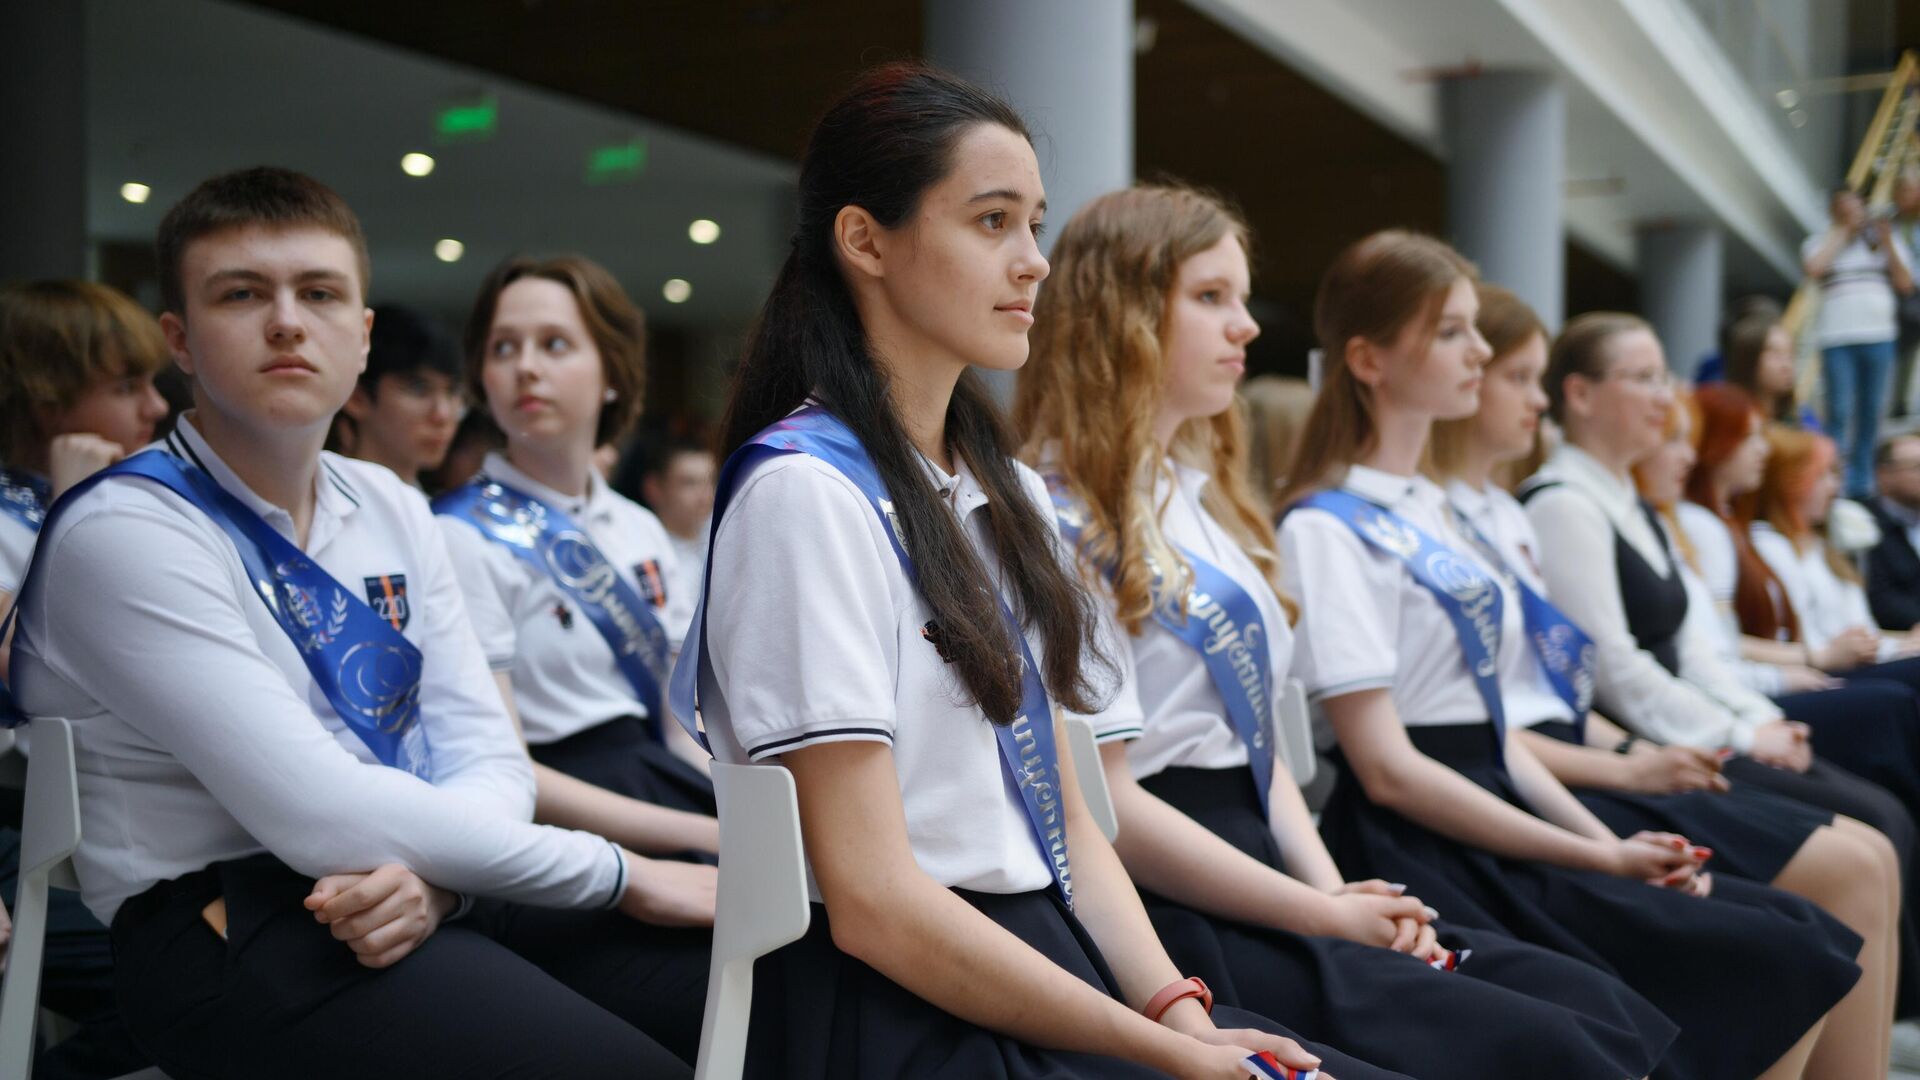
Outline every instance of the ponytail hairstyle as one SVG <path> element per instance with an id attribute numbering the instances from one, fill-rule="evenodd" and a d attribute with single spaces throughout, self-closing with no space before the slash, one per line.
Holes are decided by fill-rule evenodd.
<path id="1" fill-rule="evenodd" d="M 796 225 L 789 253 L 750 335 L 724 419 L 718 457 L 724 458 L 812 396 L 850 428 L 871 457 L 891 498 L 917 575 L 916 585 L 943 634 L 944 651 L 969 699 L 998 726 L 1013 722 L 1022 700 L 1022 655 L 992 603 L 996 585 L 946 502 L 940 498 L 895 411 L 888 374 L 873 353 L 833 247 L 834 220 L 842 208 L 857 204 L 888 229 L 909 227 L 925 192 L 949 175 L 958 142 L 979 125 L 997 125 L 1031 140 L 1022 119 L 1006 102 L 956 77 L 918 64 L 883 65 L 863 77 L 824 114 L 811 136 L 800 166 Z M 1093 602 L 1061 560 L 1052 514 L 1033 504 L 1011 458 L 1011 440 L 992 397 L 971 369 L 958 379 L 945 417 L 948 443 L 974 472 L 989 497 L 985 510 L 1014 613 L 1043 642 L 1042 680 L 1054 700 L 1072 712 L 1095 713 L 1100 706 L 1083 654 L 1092 649 Z"/>
<path id="2" fill-rule="evenodd" d="M 1477 269 L 1450 246 L 1428 235 L 1390 229 L 1365 237 L 1342 252 L 1323 276 L 1315 301 L 1314 330 L 1324 354 L 1322 385 L 1303 432 L 1298 455 L 1276 501 L 1282 513 L 1301 498 L 1338 480 L 1340 472 L 1370 452 L 1375 438 L 1372 390 L 1355 377 L 1345 358 L 1350 341 L 1359 338 L 1387 347 L 1413 327 L 1429 342 L 1436 331 L 1448 291 L 1460 280 L 1477 281 Z"/>
<path id="3" fill-rule="evenodd" d="M 1686 487 L 1687 499 L 1713 512 L 1725 522 L 1736 552 L 1738 571 L 1733 605 L 1744 633 L 1769 640 L 1800 640 L 1799 620 L 1779 580 L 1753 547 L 1750 531 L 1751 516 L 1731 508 L 1718 487 L 1715 473 L 1763 421 L 1755 400 L 1742 388 L 1722 382 L 1697 387 L 1692 398 L 1695 424 L 1692 434 L 1698 459 Z M 1751 500 L 1742 499 L 1742 508 L 1750 510 Z"/>
<path id="4" fill-rule="evenodd" d="M 1032 358 L 1018 385 L 1014 426 L 1025 435 L 1027 460 L 1058 469 L 1072 495 L 1088 510 L 1080 554 L 1084 571 L 1111 568 L 1119 622 L 1136 634 L 1153 610 L 1154 567 L 1167 575 L 1167 591 L 1183 613 L 1192 569 L 1164 537 L 1151 495 L 1156 478 L 1170 475 L 1155 440 L 1152 424 L 1168 379 L 1163 347 L 1164 325 L 1181 265 L 1230 236 L 1246 251 L 1250 233 L 1239 214 L 1212 195 L 1177 185 L 1144 185 L 1102 196 L 1082 208 L 1059 234 L 1051 255 L 1052 273 L 1036 304 Z M 1204 508 L 1240 544 L 1290 610 L 1279 585 L 1279 563 L 1273 529 L 1246 483 L 1245 423 L 1237 403 L 1214 417 L 1189 420 L 1176 432 L 1169 449 L 1174 459 L 1208 472 L 1212 480 L 1201 497 Z"/>

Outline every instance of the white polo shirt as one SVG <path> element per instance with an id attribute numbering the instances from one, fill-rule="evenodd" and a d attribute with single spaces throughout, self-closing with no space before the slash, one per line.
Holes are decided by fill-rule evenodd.
<path id="1" fill-rule="evenodd" d="M 515 700 L 528 744 L 541 745 L 555 742 L 618 717 L 649 715 L 616 663 L 615 653 L 584 612 L 543 572 L 457 517 L 442 515 L 439 520 L 472 623 L 492 669 L 510 672 Z M 613 490 L 591 469 L 585 496 L 566 496 L 532 479 L 496 451 L 486 457 L 477 482 L 496 480 L 562 510 L 583 529 L 621 577 L 664 623 L 675 559 L 666 531 L 654 514 Z M 669 629 L 669 641 L 677 648 L 680 638 Z"/>
<path id="2" fill-rule="evenodd" d="M 1135 777 L 1151 777 L 1171 767 L 1222 769 L 1248 765 L 1250 753 L 1234 727 L 1203 658 L 1193 648 L 1153 618 L 1146 619 L 1139 635 L 1127 636 L 1116 618 L 1111 593 L 1097 587 L 1107 638 L 1123 641 L 1119 688 L 1110 707 L 1090 718 L 1100 742 L 1128 739 L 1128 764 Z M 1274 687 L 1270 700 L 1277 708 L 1278 689 L 1288 676 L 1293 648 L 1292 629 L 1271 585 L 1229 532 L 1206 511 L 1200 499 L 1211 478 L 1206 471 L 1168 460 L 1156 473 L 1152 505 L 1160 510 L 1160 525 L 1166 541 L 1200 557 L 1232 579 L 1253 599 L 1265 628 Z"/>
<path id="3" fill-rule="evenodd" d="M 899 564 L 882 522 L 860 490 L 832 466 L 804 454 L 781 454 L 763 461 L 741 478 L 711 548 L 713 591 L 708 595 L 700 683 L 702 718 L 719 761 L 776 761 L 782 753 L 821 743 L 860 740 L 891 744 L 910 842 L 919 867 L 942 885 L 1002 894 L 1044 890 L 1052 881 L 1018 796 L 1005 775 L 995 731 L 944 663 L 926 632 L 933 616 Z M 930 477 L 956 512 L 985 565 L 997 573 L 999 562 L 989 539 L 985 492 L 963 461 L 951 477 L 928 464 Z M 1050 524 L 1054 513 L 1042 479 L 1024 466 L 1017 466 L 1029 499 Z M 978 618 L 1000 618 L 983 596 Z M 1044 664 L 1040 643 L 1028 635 L 1036 663 Z"/>
<path id="4" fill-rule="evenodd" d="M 1376 549 L 1331 512 L 1303 507 L 1288 513 L 1280 532 L 1286 588 L 1301 606 L 1293 667 L 1315 702 L 1364 690 L 1387 687 L 1402 724 L 1412 727 L 1488 722 L 1488 710 L 1466 665 L 1454 624 L 1431 592 L 1415 580 L 1399 559 Z M 1501 584 L 1504 603 L 1500 645 L 1496 658 L 1503 709 L 1509 729 L 1515 730 L 1549 718 L 1567 718 L 1567 709 L 1543 682 L 1518 676 L 1533 660 L 1518 596 L 1457 529 L 1444 491 L 1425 477 L 1402 477 L 1358 464 L 1350 468 L 1342 484 L 1344 489 L 1385 507 L 1476 564 Z"/>
<path id="5" fill-rule="evenodd" d="M 710 535 L 710 521 L 703 521 L 693 537 L 688 540 L 666 532 L 673 555 L 673 570 L 668 585 L 668 596 L 663 618 L 670 638 L 677 647 L 684 639 L 703 588 Z"/>
<path id="6" fill-rule="evenodd" d="M 394 861 L 449 890 L 555 907 L 599 907 L 617 900 L 626 869 L 616 848 L 591 834 L 531 824 L 535 793 L 531 770 L 486 670 L 442 541 L 423 497 L 383 468 L 323 453 L 306 552 L 347 588 L 383 600 L 377 607 L 424 653 L 420 714 L 433 756 L 433 784 L 381 764 L 335 713 L 291 642 L 254 590 L 232 541 L 220 526 L 172 491 L 145 479 L 112 477 L 86 492 L 49 531 L 36 601 L 21 616 L 13 667 L 14 691 L 29 716 L 63 716 L 74 723 L 83 832 L 75 862 L 87 906 L 107 922 L 127 897 L 213 863 L 269 852 L 307 876 L 363 871 Z M 291 516 L 251 492 L 200 437 L 188 414 L 165 443 L 147 449 L 189 458 L 291 541 Z"/>
<path id="7" fill-rule="evenodd" d="M 1594 640 L 1596 647 L 1596 707 L 1658 742 L 1746 751 L 1755 726 L 1779 717 L 1778 708 L 1744 685 L 1712 629 L 1716 617 L 1711 605 L 1692 600 L 1677 641 L 1680 675 L 1676 676 L 1639 645 L 1627 623 L 1616 558 L 1616 537 L 1623 540 L 1659 575 L 1676 573 L 1666 545 L 1645 518 L 1637 492 L 1577 446 L 1562 444 L 1535 478 L 1555 485 L 1530 497 L 1524 506 L 1541 542 L 1537 554 L 1554 603 Z M 1678 569 L 1683 582 L 1692 574 L 1683 564 Z"/>

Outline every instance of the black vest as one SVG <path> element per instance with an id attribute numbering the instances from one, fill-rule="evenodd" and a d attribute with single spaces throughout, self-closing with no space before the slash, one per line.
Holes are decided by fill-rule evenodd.
<path id="1" fill-rule="evenodd" d="M 1670 673 L 1679 676 L 1679 635 L 1689 607 L 1685 584 L 1678 571 L 1679 559 L 1652 505 L 1641 499 L 1639 506 L 1668 556 L 1670 574 L 1661 577 L 1616 528 L 1614 532 L 1615 561 L 1621 599 L 1628 626 L 1638 646 L 1652 655 Z M 1558 481 L 1551 481 L 1525 487 L 1519 496 L 1523 503 L 1541 491 L 1560 485 Z"/>

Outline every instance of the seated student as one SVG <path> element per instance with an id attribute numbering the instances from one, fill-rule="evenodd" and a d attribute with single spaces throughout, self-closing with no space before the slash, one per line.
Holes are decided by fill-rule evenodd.
<path id="1" fill-rule="evenodd" d="M 612 490 L 593 462 L 595 448 L 619 439 L 641 411 L 645 373 L 641 315 L 606 269 L 580 255 L 511 259 L 492 270 L 482 286 L 467 327 L 466 386 L 507 435 L 506 448 L 488 455 L 477 478 L 434 502 L 477 635 L 531 751 L 538 791 L 535 820 L 592 831 L 642 853 L 718 853 L 714 795 L 709 778 L 668 751 L 666 728 L 686 739 L 666 718 L 661 696 L 677 641 L 662 622 L 675 560 L 668 537 L 655 515 Z"/>
<path id="2" fill-rule="evenodd" d="M 1819 434 L 1775 428 L 1766 433 L 1770 449 L 1761 482 L 1741 516 L 1749 518 L 1753 547 L 1785 590 L 1787 602 L 1797 614 L 1802 645 L 1815 656 L 1838 642 L 1848 642 L 1851 655 L 1862 665 L 1830 669 L 1849 678 L 1894 673 L 1866 665 L 1912 656 L 1920 647 L 1910 628 L 1883 632 L 1874 621 L 1858 566 L 1827 542 L 1825 528 L 1839 488 L 1837 450 L 1831 440 Z"/>
<path id="3" fill-rule="evenodd" d="M 112 928 L 119 1007 L 139 1043 L 173 1076 L 690 1076 L 711 935 L 689 927 L 712 921 L 713 868 L 643 859 L 591 834 L 531 824 L 533 779 L 471 630 L 444 543 L 423 499 L 386 470 L 321 452 L 330 420 L 351 392 L 367 351 L 366 252 L 357 218 L 329 188 L 292 171 L 258 167 L 209 179 L 167 213 L 158 237 L 167 346 L 194 380 L 195 405 L 168 439 L 74 487 L 49 513 L 39 553 L 19 593 L 13 691 L 28 717 L 69 717 L 75 730 L 83 838 L 74 859 L 87 905 Z M 398 628 L 367 605 L 365 583 L 406 578 L 409 617 Z"/>
<path id="4" fill-rule="evenodd" d="M 684 440 L 669 440 L 648 460 L 639 482 L 644 503 L 655 512 L 667 533 L 674 556 L 674 574 L 669 584 L 665 618 L 674 640 L 683 639 L 702 588 L 709 540 L 717 467 L 712 452 L 705 444 Z"/>
<path id="5" fill-rule="evenodd" d="M 958 79 L 915 65 L 870 71 L 822 117 L 801 160 L 797 233 L 742 360 L 728 411 L 708 584 L 675 673 L 674 714 L 691 721 L 695 696 L 718 759 L 782 764 L 793 774 L 816 907 L 806 936 L 758 961 L 746 1075 L 850 1078 L 1174 1077 L 1246 1080 L 1250 1050 L 1273 1053 L 1285 1068 L 1322 1067 L 1342 1079 L 1399 1076 L 1322 1047 L 1302 1048 L 1270 1022 L 1220 1004 L 1168 960 L 1125 873 L 1083 803 L 1052 705 L 1091 712 L 1093 608 L 1066 561 L 1042 480 L 1012 459 L 994 402 L 970 367 L 1012 371 L 1025 362 L 1034 295 L 1049 269 L 1035 242 L 1045 204 L 1038 166 L 1021 118 L 1004 102 Z"/>
<path id="6" fill-rule="evenodd" d="M 1920 433 L 1909 432 L 1888 437 L 1876 448 L 1875 465 L 1877 497 L 1867 503 L 1880 529 L 1880 540 L 1867 556 L 1866 591 L 1872 611 L 1880 627 L 1893 632 L 1920 631 Z"/>
<path id="7" fill-rule="evenodd" d="M 1323 813 L 1322 833 L 1344 873 L 1402 881 L 1453 922 L 1509 932 L 1615 973 L 1680 1025 L 1681 1034 L 1661 1066 L 1662 1075 L 1724 1078 L 1842 1076 L 1860 1054 L 1823 1034 L 1825 1019 L 1860 979 L 1860 938 L 1807 901 L 1735 877 L 1703 875 L 1704 852 L 1669 832 L 1618 837 L 1566 791 L 1507 727 L 1544 707 L 1565 707 L 1543 679 L 1526 677 L 1531 655 L 1518 596 L 1458 530 L 1443 491 L 1418 473 L 1432 421 L 1472 414 L 1490 350 L 1476 329 L 1472 266 L 1436 239 L 1393 231 L 1371 235 L 1343 251 L 1322 279 L 1315 307 L 1316 335 L 1328 358 L 1325 381 L 1302 438 L 1300 456 L 1283 496 L 1282 561 L 1286 587 L 1300 601 L 1295 666 L 1335 731 L 1347 767 Z"/>
<path id="8" fill-rule="evenodd" d="M 1712 850 L 1716 870 L 1767 883 L 1813 900 L 1868 940 L 1860 962 L 1868 974 L 1829 1022 L 1829 1036 L 1867 1051 L 1886 1046 L 1898 957 L 1899 863 L 1887 838 L 1859 822 L 1809 807 L 1748 784 L 1729 785 L 1713 750 L 1641 741 L 1586 708 L 1591 696 L 1593 648 L 1583 632 L 1550 604 L 1538 566 L 1539 542 L 1520 502 L 1490 481 L 1501 464 L 1530 454 L 1548 401 L 1539 383 L 1549 356 L 1545 329 L 1529 306 L 1508 290 L 1482 282 L 1477 326 L 1495 354 L 1483 373 L 1479 408 L 1472 418 L 1436 423 L 1430 453 L 1433 474 L 1446 482 L 1448 499 L 1466 538 L 1522 597 L 1522 614 L 1532 648 L 1528 668 L 1555 693 L 1537 696 L 1533 713 L 1509 715 L 1508 722 L 1539 760 L 1609 827 L 1622 835 L 1649 829 L 1676 833 Z M 1855 1036 L 1839 1036 L 1842 1025 L 1852 1025 Z M 1855 1062 L 1864 1071 L 1883 1060 Z"/>
<path id="9" fill-rule="evenodd" d="M 1221 202 L 1191 189 L 1151 186 L 1105 195 L 1079 210 L 1051 251 L 1054 274 L 1035 307 L 1034 356 L 1021 376 L 1014 417 L 1059 506 L 1063 532 L 1077 546 L 1083 575 L 1099 597 L 1122 677 L 1111 705 L 1093 717 L 1118 818 L 1117 849 L 1176 965 L 1207 980 L 1219 1000 L 1294 1021 L 1304 1033 L 1428 1080 L 1506 1076 L 1622 1078 L 1647 1074 L 1673 1037 L 1671 1022 L 1612 977 L 1572 959 L 1486 931 L 1464 931 L 1437 923 L 1419 899 L 1381 881 L 1346 882 L 1319 838 L 1300 792 L 1274 760 L 1274 711 L 1292 654 L 1287 602 L 1277 591 L 1274 530 L 1247 486 L 1240 455 L 1246 433 L 1234 401 L 1247 345 L 1260 331 L 1245 306 L 1250 282 L 1247 227 Z"/>
<path id="10" fill-rule="evenodd" d="M 85 281 L 42 281 L 0 287 L 0 579 L 0 619 L 4 619 L 29 563 L 49 502 L 93 472 L 146 445 L 168 408 L 153 386 L 154 374 L 167 363 L 166 345 L 155 319 L 127 296 L 105 286 Z M 80 1031 L 37 1060 L 36 1075 L 43 1077 L 115 1077 L 151 1064 L 130 1041 L 113 1002 L 111 944 L 106 930 L 69 891 L 52 893 L 41 1003 L 80 1022 Z M 10 829 L 0 829 L 0 925 L 15 894 L 20 837 Z M 6 679 L 8 651 L 0 638 L 0 680 Z"/>
<path id="11" fill-rule="evenodd" d="M 335 422 L 334 435 L 340 453 L 388 467 L 405 482 L 418 488 L 421 474 L 441 467 L 465 410 L 460 380 L 461 365 L 458 345 L 435 318 L 399 305 L 376 306 L 366 369 Z"/>
<path id="12" fill-rule="evenodd" d="M 1783 310 L 1769 298 L 1755 296 L 1735 305 L 1721 327 L 1721 345 L 1725 363 L 1725 382 L 1750 394 L 1769 423 L 1818 431 L 1819 425 L 1810 406 L 1795 404 L 1796 378 L 1793 338 L 1783 323 Z"/>

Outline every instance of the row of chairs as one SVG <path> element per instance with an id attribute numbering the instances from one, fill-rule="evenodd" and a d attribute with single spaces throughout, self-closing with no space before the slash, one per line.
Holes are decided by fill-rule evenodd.
<path id="1" fill-rule="evenodd" d="M 810 926 L 810 906 L 794 781 L 785 768 L 714 763 L 712 775 L 718 801 L 721 845 L 727 856 L 720 866 L 711 971 L 695 1080 L 738 1080 L 744 1068 L 755 959 L 798 939 Z M 26 777 L 18 895 L 12 912 L 14 931 L 0 993 L 0 1077 L 28 1077 L 34 1045 L 50 887 L 78 889 L 71 858 L 80 841 L 80 815 L 72 728 L 66 719 L 50 718 L 33 722 L 32 754 Z M 1279 753 L 1296 782 L 1303 786 L 1313 778 L 1316 763 L 1305 694 L 1299 680 L 1287 680 L 1280 700 Z M 1069 748 L 1093 817 L 1110 840 L 1118 832 L 1091 725 L 1075 719 L 1067 724 Z M 148 1069 L 119 1080 L 167 1080 L 159 1069 Z"/>

